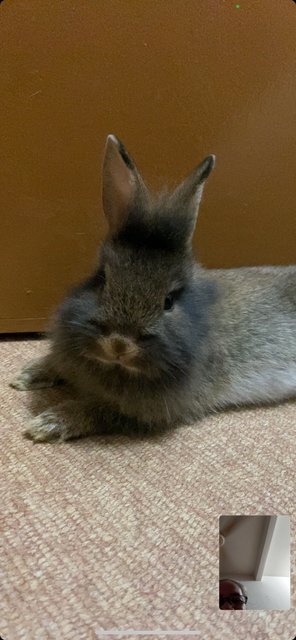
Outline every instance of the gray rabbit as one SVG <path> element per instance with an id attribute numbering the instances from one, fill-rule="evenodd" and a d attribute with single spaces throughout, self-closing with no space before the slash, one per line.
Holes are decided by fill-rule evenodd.
<path id="1" fill-rule="evenodd" d="M 262 267 L 222 270 L 207 270 L 195 262 L 192 251 L 192 239 L 204 183 L 214 166 L 214 156 L 207 157 L 173 193 L 151 194 L 122 143 L 111 134 L 107 139 L 103 168 L 103 207 L 110 231 L 100 250 L 97 267 L 89 278 L 71 290 L 55 313 L 49 330 L 50 350 L 46 356 L 27 365 L 10 385 L 17 389 L 38 389 L 68 382 L 72 395 L 59 405 L 30 420 L 24 435 L 35 441 L 62 440 L 103 432 L 154 433 L 183 424 L 193 423 L 209 413 L 231 406 L 280 401 L 296 394 L 296 267 Z"/>

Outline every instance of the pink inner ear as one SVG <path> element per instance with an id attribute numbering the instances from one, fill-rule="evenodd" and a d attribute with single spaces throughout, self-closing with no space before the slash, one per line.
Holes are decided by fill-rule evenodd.
<path id="1" fill-rule="evenodd" d="M 103 208 L 112 233 L 118 232 L 125 222 L 128 216 L 130 204 L 134 201 L 136 187 L 136 180 L 133 172 L 125 163 L 119 151 L 116 139 L 112 136 L 108 136 L 105 152 L 103 167 Z"/>

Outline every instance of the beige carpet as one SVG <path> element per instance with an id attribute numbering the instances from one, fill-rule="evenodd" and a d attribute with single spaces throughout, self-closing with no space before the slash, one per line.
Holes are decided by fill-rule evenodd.
<path id="1" fill-rule="evenodd" d="M 47 350 L 45 341 L 1 341 L 1 379 L 1 538 L 0 559 L 1 597 L 0 634 L 4 640 L 89 640 L 108 637 L 137 638 L 187 638 L 185 631 L 191 632 L 189 637 L 211 639 L 292 640 L 296 633 L 295 560 L 295 457 L 296 405 L 291 402 L 281 406 L 215 415 L 189 428 L 183 428 L 157 441 L 131 441 L 126 438 L 95 438 L 64 444 L 33 444 L 21 436 L 23 425 L 32 410 L 36 413 L 61 397 L 61 391 L 25 393 L 13 390 L 6 384 L 25 362 Z M 291 516 L 292 608 L 288 611 L 219 611 L 217 601 L 218 559 L 218 516 L 222 514 L 282 514 Z M 116 635 L 115 630 L 125 630 L 126 634 Z"/>

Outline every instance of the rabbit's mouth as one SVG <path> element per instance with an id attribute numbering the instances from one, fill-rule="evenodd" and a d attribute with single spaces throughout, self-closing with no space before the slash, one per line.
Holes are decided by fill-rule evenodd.
<path id="1" fill-rule="evenodd" d="M 123 369 L 127 370 L 127 371 L 132 373 L 137 374 L 141 373 L 141 369 L 137 366 L 131 361 L 129 360 L 125 361 L 123 357 L 119 357 L 114 359 L 105 358 L 100 356 L 95 356 L 95 359 L 100 362 L 105 363 L 103 364 L 114 366 L 118 366 Z"/>
<path id="2" fill-rule="evenodd" d="M 101 363 L 109 367 L 118 367 L 133 374 L 138 374 L 142 373 L 142 368 L 140 364 L 140 350 L 136 343 L 130 339 L 125 337 L 113 334 L 112 336 L 104 337 L 96 341 L 95 348 L 92 347 L 86 354 L 85 352 L 86 357 Z"/>

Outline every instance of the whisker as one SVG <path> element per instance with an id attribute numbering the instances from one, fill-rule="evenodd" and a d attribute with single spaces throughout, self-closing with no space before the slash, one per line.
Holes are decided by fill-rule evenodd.
<path id="1" fill-rule="evenodd" d="M 171 421 L 171 416 L 167 402 L 165 397 L 163 397 L 163 401 L 167 414 L 167 416 L 170 423 Z"/>

